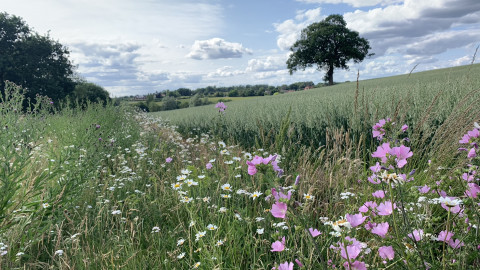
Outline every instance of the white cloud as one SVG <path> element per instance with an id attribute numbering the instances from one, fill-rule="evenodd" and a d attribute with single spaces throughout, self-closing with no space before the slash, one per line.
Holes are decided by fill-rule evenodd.
<path id="1" fill-rule="evenodd" d="M 429 52 L 439 51 L 435 48 L 439 46 L 443 48 L 442 51 L 461 46 L 466 46 L 475 39 L 480 39 L 480 33 L 477 31 L 472 31 L 468 36 L 455 41 L 450 39 L 448 44 L 439 44 L 442 41 L 434 42 L 435 36 L 440 35 L 446 36 L 448 31 L 458 31 L 453 27 L 463 27 L 469 24 L 480 26 L 479 21 L 474 19 L 479 17 L 480 11 L 480 1 L 474 0 L 440 0 L 436 1 L 426 0 L 406 0 L 401 4 L 391 5 L 384 8 L 377 8 L 366 11 L 358 10 L 344 14 L 345 19 L 349 28 L 359 32 L 361 36 L 367 38 L 370 42 L 374 53 L 378 56 L 394 52 L 399 53 L 405 52 L 405 47 L 412 52 L 416 51 L 407 45 L 415 43 L 430 45 L 424 47 L 424 52 Z M 430 40 L 433 42 L 428 42 L 424 40 Z"/>
<path id="2" fill-rule="evenodd" d="M 275 29 L 279 34 L 277 41 L 277 46 L 283 50 L 287 50 L 297 41 L 301 34 L 301 30 L 305 28 L 312 23 L 317 22 L 323 19 L 321 15 L 321 8 L 317 8 L 315 9 L 298 11 L 294 21 L 293 19 L 286 20 L 282 23 L 274 24 Z"/>
<path id="3" fill-rule="evenodd" d="M 282 69 L 286 69 L 286 62 L 288 58 L 288 54 L 283 54 L 285 55 L 272 55 L 262 59 L 251 59 L 248 61 L 248 65 L 246 69 L 247 72 L 266 71 L 273 71 Z"/>
<path id="4" fill-rule="evenodd" d="M 309 3 L 324 4 L 347 4 L 354 7 L 367 7 L 381 5 L 383 6 L 392 4 L 400 2 L 402 2 L 402 0 L 296 0 L 299 2 Z"/>
<path id="5" fill-rule="evenodd" d="M 211 59 L 232 58 L 239 58 L 243 56 L 243 54 L 250 54 L 253 52 L 251 50 L 243 47 L 241 43 L 236 43 L 228 42 L 220 38 L 213 38 L 208 40 L 196 40 L 192 46 L 190 53 L 186 57 L 199 60 Z"/>
<path id="6" fill-rule="evenodd" d="M 234 70 L 232 66 L 225 66 L 223 67 L 218 69 L 213 72 L 211 72 L 207 74 L 207 77 L 211 78 L 216 77 L 230 77 L 240 75 L 245 73 L 244 71 L 240 70 Z"/>

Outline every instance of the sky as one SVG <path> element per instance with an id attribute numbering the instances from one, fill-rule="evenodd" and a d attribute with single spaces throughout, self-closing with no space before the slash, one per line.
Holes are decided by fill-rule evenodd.
<path id="1" fill-rule="evenodd" d="M 77 66 L 76 71 L 80 76 L 105 88 L 112 97 L 140 95 L 185 87 L 193 89 L 209 86 L 228 86 L 254 84 L 282 85 L 302 81 L 323 82 L 324 71 L 311 68 L 290 75 L 286 65 L 291 46 L 299 37 L 302 29 L 333 14 L 343 15 L 349 29 L 356 31 L 370 42 L 371 50 L 375 55 L 358 64 L 350 63 L 349 70 L 334 70 L 334 81 L 339 82 L 356 80 L 358 70 L 361 80 L 409 73 L 415 66 L 415 71 L 428 70 L 470 64 L 480 43 L 480 0 L 235 0 L 0 0 L 0 11 L 20 17 L 39 34 L 48 35 L 69 48 L 71 61 Z"/>

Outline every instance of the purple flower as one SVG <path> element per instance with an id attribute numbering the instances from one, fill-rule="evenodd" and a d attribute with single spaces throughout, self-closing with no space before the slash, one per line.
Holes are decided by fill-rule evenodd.
<path id="1" fill-rule="evenodd" d="M 381 258 L 386 259 L 393 260 L 394 256 L 394 250 L 392 246 L 381 246 L 378 251 Z"/>
<path id="2" fill-rule="evenodd" d="M 372 194 L 373 197 L 378 198 L 384 198 L 385 196 L 385 194 L 383 190 L 378 190 L 373 193 Z"/>
<path id="3" fill-rule="evenodd" d="M 408 237 L 412 239 L 413 239 L 418 242 L 418 241 L 422 240 L 424 235 L 424 231 L 421 229 L 417 230 L 414 230 L 413 233 L 408 234 Z"/>
<path id="4" fill-rule="evenodd" d="M 393 213 L 393 209 L 397 207 L 393 204 L 392 206 L 392 202 L 388 201 L 381 203 L 378 207 L 377 205 L 378 215 L 385 216 L 391 215 Z"/>
<path id="5" fill-rule="evenodd" d="M 346 249 L 348 251 L 346 252 L 345 253 L 345 249 L 342 244 L 340 248 L 341 250 L 341 256 L 345 259 L 347 259 L 347 252 L 348 254 L 348 258 L 352 260 L 353 260 L 359 255 L 361 251 L 361 247 L 360 247 L 357 245 L 348 245 Z"/>
<path id="6" fill-rule="evenodd" d="M 385 223 L 380 223 L 375 227 L 371 230 L 372 233 L 378 235 L 383 238 L 385 237 L 388 231 L 389 227 L 389 226 L 388 222 L 383 222 Z"/>
<path id="7" fill-rule="evenodd" d="M 280 252 L 284 250 L 285 248 L 285 236 L 284 238 L 283 236 L 282 241 L 276 241 L 273 243 L 272 244 L 272 248 L 271 252 Z"/>
<path id="8" fill-rule="evenodd" d="M 476 157 L 476 152 L 475 148 L 471 148 L 468 153 L 467 156 L 468 158 L 472 158 Z"/>
<path id="9" fill-rule="evenodd" d="M 408 128 L 408 124 L 407 126 L 406 124 L 401 127 L 402 132 L 405 132 Z"/>
<path id="10" fill-rule="evenodd" d="M 276 203 L 272 205 L 271 214 L 275 217 L 284 219 L 287 211 L 287 204 L 282 202 L 278 202 L 278 200 Z"/>
<path id="11" fill-rule="evenodd" d="M 386 163 L 388 159 L 387 155 L 389 155 L 391 150 L 390 145 L 389 143 L 383 143 L 383 144 L 377 147 L 377 152 L 376 150 L 373 154 L 372 152 L 372 157 L 375 157 L 380 158 L 382 163 Z"/>
<path id="12" fill-rule="evenodd" d="M 303 267 L 304 266 L 302 262 L 301 264 L 301 261 L 297 259 L 295 259 L 295 261 L 299 267 Z"/>
<path id="13" fill-rule="evenodd" d="M 363 217 L 361 213 L 353 215 L 347 214 L 346 217 L 347 221 L 349 222 L 352 227 L 356 227 L 363 223 L 367 217 L 368 216 Z"/>
<path id="14" fill-rule="evenodd" d="M 206 169 L 208 169 L 208 170 L 212 168 L 213 166 L 210 162 L 206 164 Z"/>
<path id="15" fill-rule="evenodd" d="M 419 192 L 423 194 L 428 193 L 430 190 L 430 186 L 429 188 L 426 184 L 425 186 L 418 188 Z"/>
<path id="16" fill-rule="evenodd" d="M 317 237 L 317 236 L 322 234 L 321 232 L 316 229 L 310 228 L 309 227 L 309 231 L 313 238 Z"/>
<path id="17" fill-rule="evenodd" d="M 374 173 L 376 173 L 380 172 L 381 168 L 381 164 L 380 166 L 379 162 L 375 162 L 377 163 L 375 165 L 370 167 L 369 169 Z"/>
<path id="18" fill-rule="evenodd" d="M 477 198 L 477 194 L 480 193 L 480 186 L 474 183 L 468 183 L 468 188 L 465 192 L 465 194 L 469 197 L 473 198 Z"/>
<path id="19" fill-rule="evenodd" d="M 278 270 L 293 270 L 293 266 L 294 266 L 293 262 L 287 262 L 287 261 L 279 265 Z"/>
<path id="20" fill-rule="evenodd" d="M 399 146 L 401 147 L 395 147 L 391 149 L 389 153 L 392 155 L 396 156 L 397 166 L 398 168 L 402 168 L 407 163 L 406 159 L 412 156 L 413 154 L 410 150 L 410 148 L 403 145 Z"/>
<path id="21" fill-rule="evenodd" d="M 167 157 L 165 161 L 167 162 L 165 163 L 169 163 L 172 162 L 173 159 L 171 157 Z"/>
<path id="22" fill-rule="evenodd" d="M 379 138 L 377 139 L 381 140 L 385 134 L 385 130 L 382 128 L 385 124 L 386 123 L 385 119 L 382 119 L 372 127 L 372 133 L 374 138 Z"/>
<path id="23" fill-rule="evenodd" d="M 452 239 L 451 238 L 454 234 L 453 232 L 441 231 L 439 234 L 438 238 L 437 236 L 437 241 L 448 242 Z"/>
<path id="24" fill-rule="evenodd" d="M 361 270 L 367 270 L 366 265 L 364 262 L 359 261 L 355 261 L 355 262 L 349 264 L 349 262 L 346 262 L 342 265 L 346 268 L 344 269 Z"/>
<path id="25" fill-rule="evenodd" d="M 215 108 L 219 108 L 219 112 L 224 112 L 226 110 L 227 106 L 222 102 L 218 102 L 215 107 Z"/>
<path id="26" fill-rule="evenodd" d="M 456 240 L 450 239 L 449 242 L 449 244 L 452 248 L 457 249 L 462 247 L 465 246 L 464 242 L 459 241 L 461 240 L 455 239 Z"/>

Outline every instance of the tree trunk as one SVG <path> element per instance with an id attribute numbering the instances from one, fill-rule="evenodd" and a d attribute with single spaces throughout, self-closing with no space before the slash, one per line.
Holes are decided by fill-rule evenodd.
<path id="1" fill-rule="evenodd" d="M 329 85 L 333 85 L 334 84 L 333 79 L 333 75 L 334 67 L 335 66 L 331 65 L 329 67 L 328 73 L 327 71 L 328 81 Z"/>

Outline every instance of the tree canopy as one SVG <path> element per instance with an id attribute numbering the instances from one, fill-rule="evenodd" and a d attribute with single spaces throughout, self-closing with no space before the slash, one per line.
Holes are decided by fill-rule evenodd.
<path id="1" fill-rule="evenodd" d="M 324 78 L 331 86 L 333 83 L 333 73 L 335 68 L 348 69 L 347 63 L 352 60 L 356 63 L 363 61 L 366 56 L 372 56 L 367 52 L 371 49 L 368 40 L 360 37 L 358 32 L 350 30 L 346 27 L 346 23 L 342 15 L 331 15 L 321 21 L 313 24 L 302 30 L 300 39 L 296 41 L 290 49 L 292 53 L 287 61 L 287 66 L 291 75 L 299 69 L 305 70 L 305 68 L 316 65 L 318 70 L 325 70 L 326 74 Z"/>
<path id="2" fill-rule="evenodd" d="M 76 83 L 73 93 L 73 98 L 78 99 L 78 102 L 83 105 L 88 101 L 93 103 L 98 102 L 105 104 L 111 100 L 108 92 L 102 87 L 93 83 L 83 81 Z"/>
<path id="3" fill-rule="evenodd" d="M 38 95 L 45 95 L 51 98 L 55 101 L 65 97 L 74 91 L 75 83 L 72 78 L 74 67 L 72 63 L 68 58 L 69 52 L 67 48 L 58 42 L 53 40 L 47 35 L 43 36 L 31 30 L 29 26 L 19 17 L 5 13 L 0 13 L 0 88 L 2 95 L 4 90 L 6 80 L 13 82 L 27 90 L 26 97 L 33 99 Z"/>

